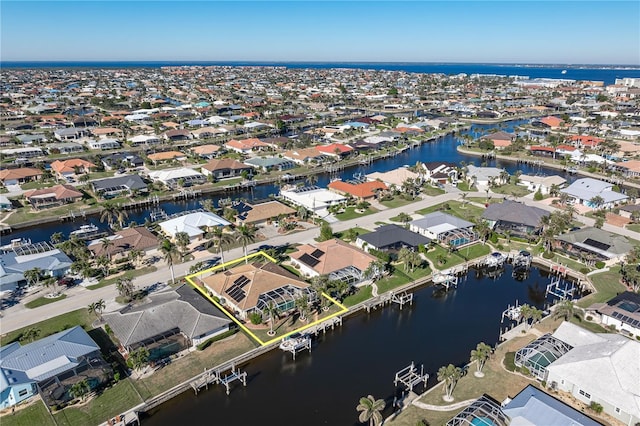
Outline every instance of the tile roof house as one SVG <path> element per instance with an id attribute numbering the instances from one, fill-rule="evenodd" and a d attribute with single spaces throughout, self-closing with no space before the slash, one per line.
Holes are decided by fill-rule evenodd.
<path id="1" fill-rule="evenodd" d="M 427 246 L 431 240 L 423 235 L 418 234 L 398 225 L 391 224 L 378 227 L 377 229 L 370 233 L 359 235 L 356 241 L 357 246 L 368 252 L 370 249 L 381 250 L 396 250 L 405 247 L 415 250 L 421 245 Z"/>
<path id="2" fill-rule="evenodd" d="M 182 161 L 186 160 L 187 156 L 181 152 L 177 151 L 166 151 L 164 152 L 159 152 L 151 154 L 147 156 L 155 164 L 159 162 L 176 160 L 177 161 Z"/>
<path id="3" fill-rule="evenodd" d="M 506 199 L 501 203 L 496 203 L 490 204 L 483 212 L 481 217 L 489 222 L 493 229 L 502 232 L 508 231 L 515 235 L 524 236 L 538 232 L 541 228 L 541 219 L 550 215 L 550 212 L 540 208 L 526 205 L 522 203 Z"/>
<path id="4" fill-rule="evenodd" d="M 233 139 L 226 143 L 225 146 L 228 149 L 241 153 L 249 153 L 255 151 L 267 150 L 273 147 L 269 144 L 264 142 L 257 138 L 249 138 L 251 139 L 237 140 Z"/>
<path id="5" fill-rule="evenodd" d="M 56 175 L 61 178 L 64 178 L 76 175 L 76 168 L 79 173 L 89 173 L 92 169 L 96 168 L 96 165 L 88 161 L 79 158 L 75 158 L 76 159 L 57 160 L 51 163 L 51 168 Z"/>
<path id="6" fill-rule="evenodd" d="M 515 139 L 516 135 L 502 131 L 499 131 L 483 136 L 482 139 L 486 139 L 491 141 L 496 149 L 503 149 L 507 147 L 512 145 L 512 144 Z"/>
<path id="7" fill-rule="evenodd" d="M 149 178 L 163 183 L 169 187 L 172 188 L 179 186 L 185 187 L 202 184 L 206 181 L 206 176 L 192 168 L 183 168 L 159 170 L 149 172 Z"/>
<path id="8" fill-rule="evenodd" d="M 101 382 L 110 375 L 111 370 L 101 357 L 100 348 L 79 325 L 23 346 L 17 342 L 4 346 L 0 350 L 0 408 L 10 407 L 39 393 L 47 403 L 51 404 L 52 400 L 70 399 L 67 392 L 72 383 L 69 379 L 76 376 L 85 377 L 91 377 Z M 100 374 L 87 375 L 87 370 L 99 370 Z M 94 387 L 99 384 L 92 381 Z"/>
<path id="9" fill-rule="evenodd" d="M 192 152 L 202 158 L 211 159 L 217 156 L 220 152 L 222 148 L 220 146 L 211 144 L 203 145 L 191 148 Z"/>
<path id="10" fill-rule="evenodd" d="M 313 147 L 307 148 L 290 150 L 285 152 L 282 157 L 295 162 L 299 164 L 305 164 L 312 161 L 317 161 L 321 160 L 324 156 L 324 154 L 320 153 Z"/>
<path id="11" fill-rule="evenodd" d="M 322 242 L 313 244 L 305 244 L 298 247 L 298 251 L 290 254 L 290 258 L 293 265 L 300 269 L 303 275 L 311 277 L 322 275 L 327 275 L 332 279 L 338 279 L 351 284 L 357 284 L 365 281 L 366 277 L 364 273 L 371 264 L 377 261 L 377 258 L 358 248 L 350 245 L 338 239 L 333 239 Z"/>
<path id="12" fill-rule="evenodd" d="M 358 183 L 351 183 L 337 180 L 329 183 L 328 188 L 344 195 L 350 195 L 358 199 L 363 200 L 374 198 L 378 191 L 389 189 L 382 181 L 370 181 Z"/>
<path id="13" fill-rule="evenodd" d="M 186 232 L 192 240 L 201 238 L 205 233 L 204 229 L 217 226 L 227 226 L 231 224 L 228 221 L 215 214 L 208 212 L 194 212 L 167 220 L 159 223 L 159 225 L 165 235 L 166 235 L 173 239 L 178 232 Z"/>
<path id="14" fill-rule="evenodd" d="M 0 170 L 0 181 L 5 185 L 12 185 L 19 184 L 27 182 L 41 178 L 43 173 L 41 170 L 33 168 L 18 168 L 14 169 L 6 169 Z"/>
<path id="15" fill-rule="evenodd" d="M 349 154 L 355 150 L 348 145 L 336 143 L 333 143 L 329 145 L 324 145 L 316 146 L 315 149 L 322 154 L 330 155 L 336 157 L 343 157 Z"/>
<path id="16" fill-rule="evenodd" d="M 237 266 L 230 269 L 201 279 L 205 288 L 221 299 L 223 305 L 244 320 L 252 311 L 261 312 L 271 302 L 282 312 L 295 308 L 295 300 L 305 294 L 312 300 L 316 298 L 315 293 L 308 284 L 287 270 L 275 264 L 268 262 L 256 262 Z"/>
<path id="17" fill-rule="evenodd" d="M 258 204 L 252 204 L 241 202 L 233 207 L 239 212 L 236 217 L 238 222 L 246 224 L 260 224 L 270 220 L 276 219 L 279 216 L 289 216 L 295 214 L 296 210 L 286 205 L 274 200 Z"/>
<path id="18" fill-rule="evenodd" d="M 253 167 L 240 162 L 234 159 L 228 158 L 224 158 L 220 159 L 215 159 L 211 160 L 201 168 L 203 174 L 207 176 L 212 175 L 217 179 L 221 179 L 241 176 L 243 171 L 246 171 L 249 175 L 253 175 Z"/>
<path id="19" fill-rule="evenodd" d="M 560 127 L 564 121 L 561 119 L 557 117 L 552 116 L 548 116 L 539 120 L 539 122 L 545 126 L 550 128 L 552 129 L 556 129 Z"/>
<path id="20" fill-rule="evenodd" d="M 640 177 L 640 160 L 628 160 L 630 161 L 619 162 L 615 163 L 614 167 L 623 173 L 625 177 L 629 178 Z"/>
<path id="21" fill-rule="evenodd" d="M 31 190 L 27 191 L 23 194 L 26 200 L 31 204 L 33 208 L 48 208 L 74 202 L 82 199 L 83 193 L 77 190 L 72 185 L 63 184 L 47 188 Z"/>
<path id="22" fill-rule="evenodd" d="M 89 243 L 88 248 L 96 258 L 102 255 L 107 255 L 111 257 L 119 255 L 123 257 L 133 250 L 139 250 L 143 252 L 154 250 L 158 247 L 159 242 L 158 238 L 145 227 L 134 227 L 121 230 L 114 233 L 114 235 L 106 238 L 113 244 L 106 248 L 100 239 Z"/>
<path id="23" fill-rule="evenodd" d="M 388 186 L 394 185 L 400 187 L 408 179 L 420 179 L 420 175 L 410 170 L 406 167 L 402 167 L 386 172 L 377 172 L 371 173 L 366 175 L 366 178 L 371 181 L 379 180 Z"/>
<path id="24" fill-rule="evenodd" d="M 232 321 L 221 311 L 201 295 L 191 286 L 185 284 L 173 290 L 165 291 L 149 296 L 151 302 L 135 306 L 128 306 L 118 311 L 104 314 L 103 318 L 113 331 L 125 351 L 130 352 L 140 347 L 147 347 L 152 360 L 165 357 L 180 350 L 195 346 L 212 337 L 229 330 Z M 178 339 L 178 334 L 184 339 Z"/>

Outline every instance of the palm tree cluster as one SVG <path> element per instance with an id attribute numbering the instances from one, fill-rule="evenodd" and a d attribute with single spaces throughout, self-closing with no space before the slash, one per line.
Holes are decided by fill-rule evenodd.
<path id="1" fill-rule="evenodd" d="M 451 364 L 440 368 L 437 373 L 437 380 L 440 382 L 444 382 L 444 389 L 445 393 L 444 400 L 447 401 L 452 401 L 453 399 L 452 394 L 458 381 L 462 376 L 462 369 Z"/>
<path id="2" fill-rule="evenodd" d="M 104 299 L 99 299 L 99 300 L 90 304 L 87 309 L 90 314 L 96 314 L 97 318 L 101 321 L 102 321 L 102 313 L 106 306 Z"/>
<path id="3" fill-rule="evenodd" d="M 581 321 L 584 314 L 581 308 L 575 305 L 573 301 L 566 299 L 557 304 L 554 311 L 553 316 L 555 318 L 562 318 L 566 321 L 568 321 L 575 318 Z"/>
<path id="4" fill-rule="evenodd" d="M 540 219 L 541 235 L 542 240 L 545 251 L 553 251 L 553 247 L 557 236 L 565 232 L 571 225 L 574 213 L 565 211 L 555 211 L 550 214 L 545 216 Z"/>
<path id="5" fill-rule="evenodd" d="M 470 354 L 470 362 L 476 362 L 476 366 L 477 368 L 474 374 L 477 377 L 482 377 L 485 375 L 482 371 L 486 362 L 489 358 L 492 352 L 492 348 L 488 345 L 481 341 L 476 347 L 476 349 L 472 350 Z"/>
<path id="6" fill-rule="evenodd" d="M 406 272 L 408 268 L 412 273 L 418 265 L 419 267 L 423 262 L 422 258 L 418 252 L 411 250 L 405 247 L 404 247 L 399 250 L 398 255 L 398 260 L 404 264 L 404 269 Z"/>
<path id="7" fill-rule="evenodd" d="M 630 286 L 634 292 L 640 292 L 640 246 L 635 246 L 626 256 L 624 261 L 621 266 L 620 272 L 622 277 L 623 282 Z"/>
<path id="8" fill-rule="evenodd" d="M 527 305 L 529 304 L 525 304 L 520 307 L 520 319 L 524 321 L 527 329 L 529 328 L 538 321 L 542 319 L 543 311 L 533 306 Z M 532 320 L 532 324 L 529 323 L 529 320 Z"/>

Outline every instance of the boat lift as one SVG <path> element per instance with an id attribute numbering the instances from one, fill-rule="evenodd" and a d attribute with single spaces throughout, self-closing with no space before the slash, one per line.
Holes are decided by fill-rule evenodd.
<path id="1" fill-rule="evenodd" d="M 554 296 L 562 300 L 572 299 L 574 296 L 576 288 L 572 282 L 563 280 L 561 276 L 557 275 L 552 277 L 551 282 L 546 288 L 545 296 L 550 295 Z"/>
<path id="2" fill-rule="evenodd" d="M 394 384 L 396 387 L 400 384 L 404 385 L 409 391 L 413 391 L 413 388 L 421 383 L 426 384 L 430 374 L 424 373 L 424 366 L 420 364 L 420 369 L 416 366 L 412 360 L 410 365 L 396 372 L 394 380 Z"/>
<path id="3" fill-rule="evenodd" d="M 414 294 L 413 293 L 401 292 L 403 293 L 393 294 L 391 300 L 391 301 L 395 303 L 399 304 L 401 310 L 406 303 L 408 303 L 412 306 L 413 298 Z"/>

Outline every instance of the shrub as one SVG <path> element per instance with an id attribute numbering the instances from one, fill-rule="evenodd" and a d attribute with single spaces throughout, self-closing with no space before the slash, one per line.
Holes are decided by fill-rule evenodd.
<path id="1" fill-rule="evenodd" d="M 592 321 L 593 319 L 593 317 L 589 315 L 588 317 L 587 315 L 585 319 L 588 321 Z"/>
<path id="2" fill-rule="evenodd" d="M 589 268 L 585 267 L 581 267 L 579 271 L 583 274 L 587 274 L 589 272 Z"/>
<path id="3" fill-rule="evenodd" d="M 211 338 L 197 345 L 197 349 L 201 351 L 205 349 L 215 342 L 221 340 L 225 338 L 233 335 L 238 332 L 239 328 L 234 328 Z"/>
<path id="4" fill-rule="evenodd" d="M 599 414 L 602 413 L 603 409 L 603 406 L 600 404 L 594 401 L 593 400 L 589 406 L 589 409 Z"/>
<path id="5" fill-rule="evenodd" d="M 249 314 L 249 319 L 252 324 L 257 325 L 262 323 L 263 322 L 261 314 L 257 312 L 253 312 Z"/>
<path id="6" fill-rule="evenodd" d="M 119 372 L 115 372 L 113 378 L 114 382 L 116 382 L 117 383 L 120 379 L 120 374 Z"/>
<path id="7" fill-rule="evenodd" d="M 524 375 L 528 375 L 527 376 L 531 374 L 530 370 L 526 367 L 522 366 L 524 367 L 520 367 L 519 371 Z"/>
<path id="8" fill-rule="evenodd" d="M 543 253 L 543 257 L 546 259 L 552 259 L 554 257 L 554 253 L 549 251 L 546 251 Z"/>
<path id="9" fill-rule="evenodd" d="M 534 195 L 534 199 L 535 201 L 539 201 L 543 199 L 544 198 L 539 189 Z"/>
<path id="10" fill-rule="evenodd" d="M 498 243 L 498 235 L 496 233 L 492 233 L 489 239 L 491 243 L 495 244 Z"/>
<path id="11" fill-rule="evenodd" d="M 508 352 L 505 354 L 504 361 L 504 365 L 507 370 L 512 372 L 516 370 L 515 361 L 515 352 Z"/>
<path id="12" fill-rule="evenodd" d="M 595 267 L 598 269 L 600 269 L 604 268 L 605 264 L 603 261 L 598 261 L 595 263 Z"/>

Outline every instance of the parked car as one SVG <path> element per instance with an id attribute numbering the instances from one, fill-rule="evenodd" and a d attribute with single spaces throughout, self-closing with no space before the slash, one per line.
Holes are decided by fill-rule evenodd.
<path id="1" fill-rule="evenodd" d="M 75 281 L 73 278 L 69 277 L 63 277 L 58 280 L 58 285 L 61 286 L 71 287 L 75 285 Z"/>

